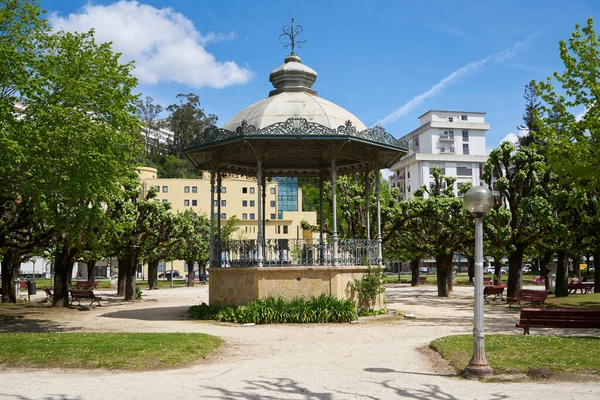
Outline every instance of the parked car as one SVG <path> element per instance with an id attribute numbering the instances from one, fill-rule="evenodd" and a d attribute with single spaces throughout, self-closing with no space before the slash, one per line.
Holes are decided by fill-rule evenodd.
<path id="1" fill-rule="evenodd" d="M 180 274 L 178 270 L 172 270 L 174 271 L 168 270 L 158 275 L 158 278 L 163 278 L 170 279 L 171 277 L 171 272 L 173 276 L 173 279 L 181 277 L 180 276 Z"/>
<path id="2" fill-rule="evenodd" d="M 429 270 L 425 267 L 421 267 L 419 270 L 420 273 L 427 273 L 428 271 Z"/>

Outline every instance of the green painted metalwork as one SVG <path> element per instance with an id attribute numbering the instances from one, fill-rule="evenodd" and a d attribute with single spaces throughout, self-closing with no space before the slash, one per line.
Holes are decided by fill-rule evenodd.
<path id="1" fill-rule="evenodd" d="M 341 137 L 351 137 L 377 145 L 381 145 L 402 151 L 408 151 L 408 141 L 398 141 L 380 125 L 360 131 L 349 121 L 335 129 L 317 123 L 309 122 L 304 118 L 289 118 L 285 121 L 273 124 L 257 130 L 253 125 L 248 125 L 244 119 L 241 124 L 235 131 L 215 127 L 207 128 L 202 135 L 197 138 L 186 152 L 197 150 L 208 147 L 235 139 L 278 137 L 311 137 L 316 139 L 322 137 L 330 138 Z"/>

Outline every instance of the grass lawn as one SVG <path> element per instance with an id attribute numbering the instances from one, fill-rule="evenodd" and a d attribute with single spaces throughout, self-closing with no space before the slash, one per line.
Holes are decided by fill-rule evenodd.
<path id="1" fill-rule="evenodd" d="M 515 335 L 486 335 L 485 341 L 487 361 L 495 373 L 527 373 L 530 368 L 544 368 L 553 371 L 564 371 L 600 375 L 600 363 L 598 363 L 597 356 L 600 352 L 600 338 Z M 441 338 L 431 342 L 430 347 L 439 352 L 443 358 L 449 360 L 457 372 L 461 371 L 468 365 L 473 351 L 473 335 L 460 335 Z"/>
<path id="2" fill-rule="evenodd" d="M 600 309 L 600 293 L 590 293 L 586 294 L 571 294 L 567 297 L 555 297 L 552 295 L 548 297 L 545 303 L 546 307 L 561 308 L 585 308 Z"/>
<path id="3" fill-rule="evenodd" d="M 81 368 L 92 369 L 99 368 L 129 370 L 147 370 L 177 367 L 195 362 L 218 347 L 222 342 L 220 338 L 206 334 L 164 333 L 0 333 L 0 365 L 7 367 L 66 368 Z"/>
<path id="4" fill-rule="evenodd" d="M 36 285 L 38 289 L 51 287 L 51 279 L 41 278 L 36 280 Z M 106 289 L 111 288 L 111 284 L 110 280 L 106 279 L 99 279 L 98 282 L 98 288 L 102 289 Z M 146 280 L 136 280 L 136 285 L 138 285 L 141 290 L 147 289 L 148 281 Z M 185 286 L 187 281 L 184 279 L 173 279 L 173 286 Z M 170 280 L 160 279 L 158 281 L 158 287 L 170 287 Z M 73 288 L 75 285 L 75 281 L 73 281 Z M 199 283 L 197 282 L 194 284 L 199 285 Z"/>

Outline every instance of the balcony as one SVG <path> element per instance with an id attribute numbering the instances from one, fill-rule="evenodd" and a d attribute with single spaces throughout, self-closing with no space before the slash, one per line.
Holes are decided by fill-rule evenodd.
<path id="1" fill-rule="evenodd" d="M 453 142 L 455 139 L 454 135 L 440 135 L 439 138 L 440 141 L 446 141 Z"/>
<path id="2" fill-rule="evenodd" d="M 455 153 L 455 149 L 454 147 L 444 148 L 446 147 L 441 147 L 439 152 L 441 153 L 439 154 L 453 154 Z"/>

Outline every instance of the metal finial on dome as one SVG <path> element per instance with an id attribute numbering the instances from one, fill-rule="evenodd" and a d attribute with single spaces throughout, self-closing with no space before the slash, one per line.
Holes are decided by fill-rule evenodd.
<path id="1" fill-rule="evenodd" d="M 279 37 L 280 43 L 282 43 L 284 48 L 286 49 L 291 46 L 291 55 L 295 55 L 294 51 L 295 47 L 301 48 L 306 41 L 306 37 L 303 31 L 303 27 L 300 25 L 294 25 L 294 19 L 292 19 L 291 25 L 287 25 L 283 27 L 283 33 Z M 305 40 L 298 40 L 298 36 L 303 36 Z M 285 37 L 289 38 L 289 42 Z M 284 41 L 282 41 L 282 36 L 283 38 Z"/>

